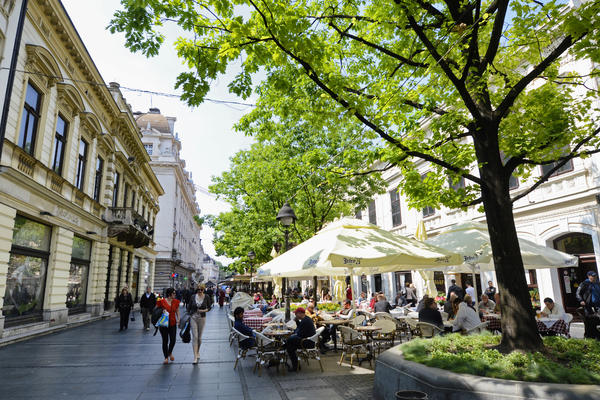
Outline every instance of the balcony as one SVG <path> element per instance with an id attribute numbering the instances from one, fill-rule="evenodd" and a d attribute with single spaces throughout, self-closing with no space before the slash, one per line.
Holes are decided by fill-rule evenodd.
<path id="1" fill-rule="evenodd" d="M 153 230 L 141 215 L 135 212 L 133 208 L 118 208 L 115 207 L 107 209 L 103 219 L 109 224 L 108 229 L 108 237 L 117 237 L 117 240 L 124 242 L 128 245 L 136 248 L 148 246 L 152 239 Z"/>

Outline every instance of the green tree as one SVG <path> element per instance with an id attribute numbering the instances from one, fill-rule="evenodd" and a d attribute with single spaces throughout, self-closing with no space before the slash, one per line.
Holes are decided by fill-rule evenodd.
<path id="1" fill-rule="evenodd" d="M 252 75 L 262 70 L 273 81 L 264 83 L 259 90 L 262 99 L 274 110 L 273 120 L 293 118 L 320 119 L 323 108 L 338 114 L 338 126 L 360 125 L 387 142 L 382 159 L 401 166 L 404 178 L 402 189 L 410 198 L 413 206 L 445 204 L 451 206 L 483 205 L 491 238 L 499 289 L 503 296 L 501 351 L 539 349 L 541 345 L 528 295 L 512 211 L 513 202 L 539 186 L 571 158 L 588 155 L 598 149 L 598 128 L 594 118 L 598 92 L 589 87 L 590 76 L 581 76 L 562 61 L 590 59 L 599 62 L 600 2 L 588 1 L 571 10 L 564 1 L 454 0 L 335 1 L 327 0 L 277 1 L 122 0 L 123 10 L 116 12 L 110 29 L 126 33 L 128 47 L 154 56 L 162 43 L 161 26 L 167 20 L 177 23 L 186 33 L 176 43 L 178 53 L 191 69 L 179 76 L 178 82 L 189 105 L 199 104 L 207 93 L 211 80 L 224 73 L 229 63 L 240 62 L 243 70 L 231 83 L 231 91 L 247 97 L 252 91 Z M 529 189 L 512 199 L 509 187 L 510 175 L 533 176 L 533 168 L 539 165 L 551 166 Z M 302 97 L 284 100 L 266 92 L 279 92 L 277 76 L 295 76 L 287 85 L 295 85 Z M 468 190 L 446 191 L 448 179 L 455 181 L 462 177 L 469 182 Z M 433 168 L 424 180 L 419 167 L 424 161 Z"/>
<path id="2" fill-rule="evenodd" d="M 215 231 L 214 243 L 218 254 L 238 259 L 229 267 L 240 272 L 250 269 L 250 261 L 247 256 L 250 250 L 255 252 L 256 258 L 251 265 L 256 266 L 269 260 L 274 243 L 281 244 L 283 236 L 277 225 L 276 215 L 285 202 L 290 202 L 298 219 L 291 229 L 290 241 L 300 242 L 312 236 L 327 223 L 340 216 L 354 214 L 355 207 L 364 208 L 374 194 L 385 190 L 384 182 L 378 174 L 361 174 L 360 167 L 375 162 L 377 152 L 371 140 L 355 132 L 340 132 L 339 128 L 334 130 L 300 121 L 275 122 L 260 113 L 254 113 L 243 119 L 238 125 L 238 129 L 255 136 L 258 141 L 248 150 L 240 151 L 232 157 L 230 169 L 214 179 L 210 191 L 231 204 L 232 209 L 212 219 L 211 224 Z"/>

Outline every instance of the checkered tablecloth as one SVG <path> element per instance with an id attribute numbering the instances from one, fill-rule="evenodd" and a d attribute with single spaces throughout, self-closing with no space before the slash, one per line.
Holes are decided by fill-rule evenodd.
<path id="1" fill-rule="evenodd" d="M 501 321 L 499 317 L 494 316 L 484 315 L 482 319 L 485 323 L 487 320 L 488 324 L 487 329 L 493 332 L 494 331 L 501 331 Z"/>
<path id="2" fill-rule="evenodd" d="M 538 331 L 541 333 L 545 333 L 552 332 L 558 335 L 563 335 L 567 337 L 570 337 L 568 326 L 564 320 L 559 319 L 549 327 L 543 321 L 536 320 Z"/>
<path id="3" fill-rule="evenodd" d="M 244 314 L 244 316 L 243 320 L 245 325 L 246 325 L 252 329 L 258 330 L 262 330 L 263 325 L 267 323 L 272 321 L 272 317 L 262 317 L 246 316 L 246 314 Z"/>
<path id="4" fill-rule="evenodd" d="M 244 312 L 244 316 L 260 317 L 264 316 L 263 315 L 262 311 L 259 309 L 252 309 Z"/>

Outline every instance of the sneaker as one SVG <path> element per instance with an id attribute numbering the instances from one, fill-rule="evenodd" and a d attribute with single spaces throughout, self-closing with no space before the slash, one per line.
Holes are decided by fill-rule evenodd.
<path id="1" fill-rule="evenodd" d="M 149 327 L 144 330 L 148 331 L 150 330 L 150 329 Z"/>

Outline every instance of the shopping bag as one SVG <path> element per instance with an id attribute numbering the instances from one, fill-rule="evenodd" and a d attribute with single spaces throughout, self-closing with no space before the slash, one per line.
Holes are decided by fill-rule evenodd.
<path id="1" fill-rule="evenodd" d="M 191 340 L 191 335 L 190 330 L 191 328 L 189 318 L 182 329 L 181 329 L 180 334 L 180 338 L 181 338 L 183 343 L 189 343 Z"/>
<path id="2" fill-rule="evenodd" d="M 159 319 L 156 324 L 157 327 L 169 327 L 169 315 L 168 311 L 164 310 L 163 313 Z"/>

